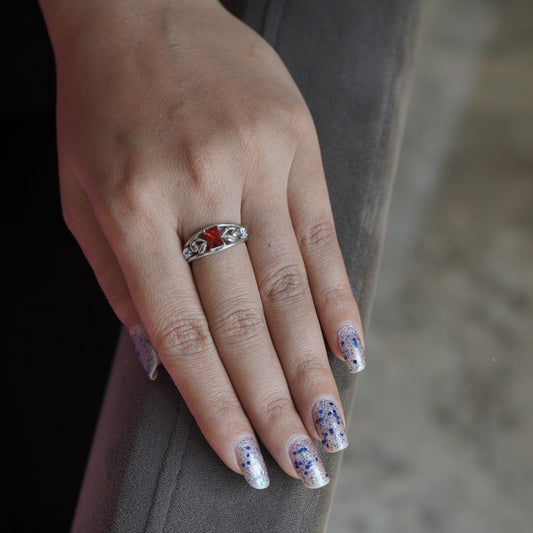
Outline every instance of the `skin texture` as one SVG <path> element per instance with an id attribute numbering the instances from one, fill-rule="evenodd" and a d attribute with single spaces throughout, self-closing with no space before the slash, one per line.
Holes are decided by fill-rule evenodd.
<path id="1" fill-rule="evenodd" d="M 54 49 L 57 71 L 57 111 L 60 182 L 64 218 L 94 270 L 99 283 L 115 313 L 129 330 L 142 323 L 161 361 L 179 389 L 210 445 L 230 469 L 241 473 L 233 448 L 240 435 L 257 435 L 286 473 L 298 478 L 288 450 L 294 438 L 307 435 L 319 440 L 311 412 L 314 400 L 322 395 L 334 399 L 343 418 L 338 392 L 327 359 L 324 336 L 337 357 L 342 358 L 336 337 L 339 326 L 350 321 L 361 331 L 360 319 L 337 243 L 315 128 L 304 100 L 280 58 L 264 40 L 215 1 L 142 0 L 81 2 L 42 0 L 41 5 Z M 182 246 L 193 233 L 216 222 L 242 223 L 249 231 L 249 243 L 188 264 L 181 255 Z"/>

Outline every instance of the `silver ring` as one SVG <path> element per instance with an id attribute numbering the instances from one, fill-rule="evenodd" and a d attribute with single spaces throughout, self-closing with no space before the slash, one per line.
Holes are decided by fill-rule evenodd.
<path id="1" fill-rule="evenodd" d="M 223 223 L 207 227 L 194 234 L 187 242 L 183 250 L 183 255 L 189 263 L 199 258 L 219 252 L 241 242 L 246 242 L 248 238 L 247 230 L 242 225 L 227 223 Z"/>

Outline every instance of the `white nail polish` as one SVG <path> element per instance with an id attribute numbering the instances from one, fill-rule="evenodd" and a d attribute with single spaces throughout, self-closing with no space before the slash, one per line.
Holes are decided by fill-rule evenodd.
<path id="1" fill-rule="evenodd" d="M 305 486 L 309 488 L 320 488 L 326 486 L 329 482 L 329 477 L 321 460 L 318 452 L 316 448 L 309 437 L 302 435 L 292 440 L 289 445 L 289 452 L 294 468 Z"/>
<path id="2" fill-rule="evenodd" d="M 345 323 L 339 327 L 337 334 L 338 345 L 348 369 L 352 373 L 359 373 L 365 368 L 366 364 L 363 342 L 358 328 L 353 323 Z"/>
<path id="3" fill-rule="evenodd" d="M 334 399 L 328 396 L 322 396 L 315 401 L 311 409 L 313 418 L 313 422 L 317 431 L 320 436 L 321 443 L 327 452 L 335 452 L 345 449 L 348 445 L 348 441 L 343 421 Z"/>
<path id="4" fill-rule="evenodd" d="M 129 332 L 137 357 L 144 369 L 149 379 L 154 380 L 157 378 L 157 367 L 161 364 L 157 354 L 150 341 L 147 333 L 145 329 L 142 325 L 137 325 L 130 329 Z"/>
<path id="5" fill-rule="evenodd" d="M 266 489 L 269 485 L 269 478 L 265 463 L 257 441 L 253 435 L 247 435 L 240 438 L 235 446 L 235 452 L 237 461 L 246 480 L 253 488 L 260 489 Z"/>

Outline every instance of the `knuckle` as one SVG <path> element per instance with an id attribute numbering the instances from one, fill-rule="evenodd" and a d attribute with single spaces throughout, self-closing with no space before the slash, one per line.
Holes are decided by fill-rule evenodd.
<path id="1" fill-rule="evenodd" d="M 141 218 L 145 218 L 152 215 L 155 204 L 153 192 L 141 179 L 137 179 L 131 175 L 128 179 L 122 180 L 113 189 L 107 196 L 112 202 L 108 207 L 111 213 L 122 218 L 126 217 L 130 220 L 135 220 Z"/>
<path id="2" fill-rule="evenodd" d="M 233 139 L 237 140 L 240 147 L 238 151 L 247 161 L 252 160 L 255 165 L 271 160 L 274 152 L 280 157 L 292 157 L 296 146 L 300 138 L 304 137 L 315 130 L 309 126 L 314 126 L 309 119 L 310 115 L 305 106 L 298 100 L 290 100 L 281 102 L 277 101 L 260 111 L 254 110 L 247 117 L 242 116 L 234 124 L 231 131 Z"/>
<path id="3" fill-rule="evenodd" d="M 109 190 L 101 192 L 94 204 L 95 213 L 110 227 L 113 232 L 118 231 L 122 234 L 127 227 L 130 234 L 139 234 L 156 225 L 161 217 L 163 204 L 156 198 L 155 192 L 148 185 L 136 182 L 132 176 L 131 178 L 114 185 L 108 185 Z"/>
<path id="4" fill-rule="evenodd" d="M 242 185 L 243 176 L 233 171 L 233 159 L 228 159 L 228 154 L 240 154 L 240 144 L 235 135 L 224 135 L 214 132 L 199 139 L 190 139 L 181 142 L 176 159 L 179 170 L 180 179 L 178 184 L 179 198 L 184 198 L 182 191 L 186 191 L 188 196 L 193 202 L 200 201 L 206 212 L 218 212 L 222 205 L 226 205 L 231 200 Z"/>
<path id="5" fill-rule="evenodd" d="M 258 337 L 265 328 L 265 323 L 261 312 L 252 307 L 244 307 L 242 306 L 237 309 L 228 312 L 217 321 L 216 327 L 220 334 L 224 340 L 238 343 L 251 340 Z"/>
<path id="6" fill-rule="evenodd" d="M 344 283 L 338 282 L 326 288 L 319 297 L 320 304 L 330 310 L 329 312 L 350 312 L 353 307 L 353 297 L 351 288 Z"/>
<path id="7" fill-rule="evenodd" d="M 298 97 L 293 98 L 288 98 L 278 109 L 277 122 L 282 124 L 287 129 L 295 133 L 305 133 L 313 123 L 310 113 L 304 101 Z"/>
<path id="8" fill-rule="evenodd" d="M 201 354 L 208 351 L 210 344 L 210 336 L 208 327 L 203 319 L 181 318 L 169 322 L 158 334 L 158 352 L 166 355 L 169 357 L 182 357 Z"/>
<path id="9" fill-rule="evenodd" d="M 294 362 L 294 366 L 291 372 L 290 381 L 292 387 L 298 390 L 322 390 L 321 384 L 328 371 L 328 369 L 321 360 L 316 357 L 316 353 L 308 356 L 303 355 Z"/>
<path id="10" fill-rule="evenodd" d="M 306 291 L 307 281 L 306 276 L 299 267 L 294 264 L 286 264 L 276 269 L 261 282 L 260 287 L 260 291 L 264 298 L 274 303 L 282 303 L 289 300 L 292 301 L 302 299 Z"/>
<path id="11" fill-rule="evenodd" d="M 329 247 L 332 243 L 336 241 L 336 233 L 334 225 L 332 221 L 321 220 L 314 223 L 304 229 L 300 236 L 300 246 L 305 248 L 314 247 L 318 247 L 322 248 Z"/>
<path id="12" fill-rule="evenodd" d="M 272 396 L 264 401 L 262 419 L 265 423 L 267 427 L 274 427 L 282 421 L 289 419 L 290 417 L 294 415 L 295 409 L 293 402 L 290 398 L 283 396 Z"/>
<path id="13" fill-rule="evenodd" d="M 215 179 L 216 173 L 213 171 L 222 164 L 224 160 L 224 156 L 226 145 L 220 139 L 212 134 L 200 144 L 196 139 L 191 139 L 183 143 L 179 152 L 179 162 L 183 170 L 183 174 L 197 192 L 204 194 L 208 193 L 216 184 Z"/>
<path id="14" fill-rule="evenodd" d="M 237 398 L 229 396 L 217 390 L 213 390 L 206 399 L 205 403 L 206 407 L 204 415 L 205 421 L 208 423 L 218 423 L 222 420 L 227 422 L 236 419 L 238 415 L 243 411 L 239 404 Z"/>

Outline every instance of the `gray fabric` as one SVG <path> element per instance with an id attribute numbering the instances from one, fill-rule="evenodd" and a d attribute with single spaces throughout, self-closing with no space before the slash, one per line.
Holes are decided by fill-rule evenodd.
<path id="1" fill-rule="evenodd" d="M 365 325 L 368 325 L 389 198 L 401 134 L 402 118 L 418 18 L 418 1 L 308 0 L 248 1 L 243 6 L 242 19 L 265 36 L 282 57 L 306 99 L 317 126 L 340 242 Z M 127 335 L 123 333 L 119 344 L 76 513 L 73 532 L 270 532 L 313 532 L 325 529 L 335 487 L 335 475 L 341 464 L 342 452 L 322 457 L 333 480 L 325 489 L 311 490 L 282 472 L 265 451 L 272 484 L 265 491 L 252 490 L 241 477 L 226 468 L 206 443 L 177 391 L 163 370 L 157 382 L 149 382 L 137 362 Z M 356 377 L 346 372 L 343 362 L 330 358 L 348 417 L 354 402 Z"/>

